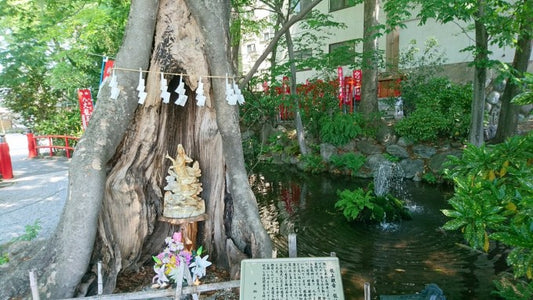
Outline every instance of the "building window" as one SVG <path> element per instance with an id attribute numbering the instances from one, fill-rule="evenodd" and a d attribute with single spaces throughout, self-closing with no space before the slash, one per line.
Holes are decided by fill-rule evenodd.
<path id="1" fill-rule="evenodd" d="M 312 69 L 310 68 L 312 67 L 308 66 L 307 59 L 311 58 L 312 56 L 312 49 L 301 49 L 303 50 L 298 50 L 294 51 L 294 58 L 296 61 L 296 66 L 299 71 L 307 70 Z"/>
<path id="2" fill-rule="evenodd" d="M 295 2 L 294 4 L 295 0 L 291 1 L 291 5 L 294 5 L 294 12 L 297 13 L 298 13 L 303 9 L 307 8 L 312 2 L 312 0 L 296 0 L 296 4 Z"/>
<path id="3" fill-rule="evenodd" d="M 271 40 L 274 36 L 274 34 L 270 32 L 264 32 L 263 35 L 263 41 L 266 41 L 267 42 Z"/>
<path id="4" fill-rule="evenodd" d="M 342 66 L 350 65 L 354 63 L 356 54 L 355 51 L 355 40 L 342 41 L 344 42 L 334 43 L 329 45 L 329 51 L 331 62 L 332 64 Z"/>
<path id="5" fill-rule="evenodd" d="M 256 52 L 256 48 L 255 44 L 248 44 L 247 47 L 247 52 L 250 53 L 254 53 Z"/>
<path id="6" fill-rule="evenodd" d="M 330 12 L 343 9 L 346 8 L 355 6 L 355 0 L 330 0 L 329 3 L 329 10 Z"/>

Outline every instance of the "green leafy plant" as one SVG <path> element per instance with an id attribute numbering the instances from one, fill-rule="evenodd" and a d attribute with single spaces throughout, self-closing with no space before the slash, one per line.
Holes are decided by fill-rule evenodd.
<path id="1" fill-rule="evenodd" d="M 359 135 L 362 131 L 357 114 L 344 114 L 339 112 L 334 114 L 331 116 L 323 116 L 320 120 L 321 127 L 320 128 L 320 138 L 322 142 L 328 143 L 332 144 L 336 146 L 341 146 L 346 144 L 352 140 Z"/>
<path id="2" fill-rule="evenodd" d="M 305 155 L 300 159 L 302 159 L 304 171 L 309 172 L 313 174 L 317 174 L 322 173 L 326 171 L 326 163 L 323 161 L 321 156 L 312 154 L 307 154 L 309 155 Z"/>
<path id="3" fill-rule="evenodd" d="M 433 173 L 426 173 L 422 176 L 422 180 L 423 180 L 428 183 L 432 184 L 436 184 L 437 183 L 437 179 Z"/>
<path id="4" fill-rule="evenodd" d="M 506 295 L 510 290 L 509 285 L 515 285 L 516 293 L 531 294 L 531 281 L 533 277 L 533 232 L 532 228 L 533 220 L 533 159 L 533 132 L 525 136 L 516 136 L 498 145 L 477 147 L 470 145 L 464 151 L 462 158 L 450 156 L 445 173 L 447 178 L 453 179 L 455 187 L 454 195 L 449 201 L 452 208 L 442 212 L 451 219 L 442 227 L 447 230 L 460 230 L 471 247 L 488 251 L 491 245 L 491 241 L 497 241 L 511 249 L 507 257 L 507 264 L 512 267 L 514 284 L 505 278 L 497 285 L 502 288 L 501 293 Z M 525 288 L 522 292 L 518 291 Z"/>
<path id="5" fill-rule="evenodd" d="M 340 209 L 348 221 L 367 222 L 372 223 L 386 221 L 392 221 L 404 219 L 409 219 L 410 215 L 408 211 L 405 207 L 404 202 L 390 194 L 378 197 L 374 194 L 373 183 L 368 185 L 366 189 L 360 188 L 353 190 L 348 190 L 338 191 L 339 200 L 335 204 L 335 208 Z"/>
<path id="6" fill-rule="evenodd" d="M 22 235 L 14 239 L 13 241 L 30 241 L 34 239 L 38 236 L 38 234 L 41 229 L 40 220 L 35 220 L 33 224 L 25 226 L 25 233 Z"/>
<path id="7" fill-rule="evenodd" d="M 364 164 L 366 160 L 366 157 L 362 155 L 353 153 L 349 152 L 351 153 L 347 153 L 340 155 L 332 155 L 330 159 L 330 163 L 334 166 L 341 169 L 348 170 L 352 176 L 355 176 L 359 170 Z"/>
<path id="8" fill-rule="evenodd" d="M 9 262 L 9 258 L 7 253 L 2 253 L 2 255 L 0 257 L 0 265 L 1 265 L 5 264 Z"/>
<path id="9" fill-rule="evenodd" d="M 410 102 L 410 111 L 406 111 L 406 117 L 401 120 L 396 124 L 395 129 L 398 134 L 405 136 L 414 141 L 435 141 L 439 138 L 449 138 L 457 140 L 464 140 L 467 134 L 470 120 L 470 105 L 472 97 L 472 89 L 470 85 L 461 85 L 453 83 L 448 79 L 444 78 L 434 78 L 424 83 L 421 83 L 408 87 L 415 90 L 401 95 L 405 102 Z M 402 85 L 402 94 L 405 89 Z"/>

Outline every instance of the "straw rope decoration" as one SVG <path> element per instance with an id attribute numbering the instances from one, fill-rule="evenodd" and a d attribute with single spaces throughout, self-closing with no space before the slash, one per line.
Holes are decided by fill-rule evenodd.
<path id="1" fill-rule="evenodd" d="M 226 76 L 206 75 L 198 77 L 198 86 L 196 90 L 196 101 L 198 106 L 204 106 L 206 99 L 202 78 L 209 78 L 226 79 L 226 100 L 230 105 L 243 104 L 245 103 L 244 97 L 241 92 L 234 77 L 228 76 L 226 73 Z M 161 98 L 164 104 L 168 104 L 170 99 L 171 92 L 168 91 L 168 85 L 164 75 L 169 75 L 180 76 L 180 80 L 178 86 L 174 91 L 178 96 L 177 100 L 173 103 L 177 105 L 184 106 L 188 99 L 184 85 L 183 78 L 190 75 L 180 73 L 160 72 L 160 84 Z M 143 78 L 143 73 L 151 73 L 152 71 L 137 69 L 138 70 L 133 69 L 114 67 L 113 68 L 110 85 L 111 89 L 111 98 L 115 100 L 117 99 L 120 92 L 117 79 L 115 74 L 115 70 L 135 72 L 139 72 L 139 83 L 136 89 L 138 92 L 138 104 L 143 105 L 147 96 L 145 89 L 145 81 Z"/>

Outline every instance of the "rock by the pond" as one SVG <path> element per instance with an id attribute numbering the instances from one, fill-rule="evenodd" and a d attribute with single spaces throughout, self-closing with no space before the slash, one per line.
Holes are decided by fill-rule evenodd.
<path id="1" fill-rule="evenodd" d="M 391 155 L 400 158 L 407 158 L 409 157 L 409 153 L 408 152 L 404 147 L 397 145 L 393 144 L 386 147 L 386 151 Z"/>
<path id="2" fill-rule="evenodd" d="M 415 145 L 414 147 L 413 145 L 412 151 L 418 156 L 422 158 L 430 158 L 434 155 L 435 155 L 437 151 L 435 148 L 435 147 L 424 145 Z"/>
<path id="3" fill-rule="evenodd" d="M 424 171 L 424 161 L 420 159 L 405 159 L 400 162 L 400 165 L 404 172 L 404 177 L 408 179 L 413 179 L 415 178 L 420 179 L 421 175 Z"/>

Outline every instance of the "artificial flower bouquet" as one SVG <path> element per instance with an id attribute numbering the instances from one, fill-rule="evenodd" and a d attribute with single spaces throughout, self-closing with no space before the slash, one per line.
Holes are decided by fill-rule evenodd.
<path id="1" fill-rule="evenodd" d="M 155 261 L 154 270 L 156 274 L 153 279 L 153 288 L 165 288 L 172 282 L 176 282 L 178 277 L 180 264 L 184 263 L 186 267 L 183 272 L 191 271 L 192 280 L 195 284 L 199 284 L 199 279 L 206 275 L 206 268 L 211 265 L 211 262 L 207 261 L 208 255 L 201 257 L 203 249 L 200 247 L 195 251 L 186 249 L 182 240 L 182 236 L 181 232 L 175 232 L 172 237 L 167 237 L 165 240 L 166 246 L 164 250 L 156 256 L 153 256 L 153 260 Z"/>

